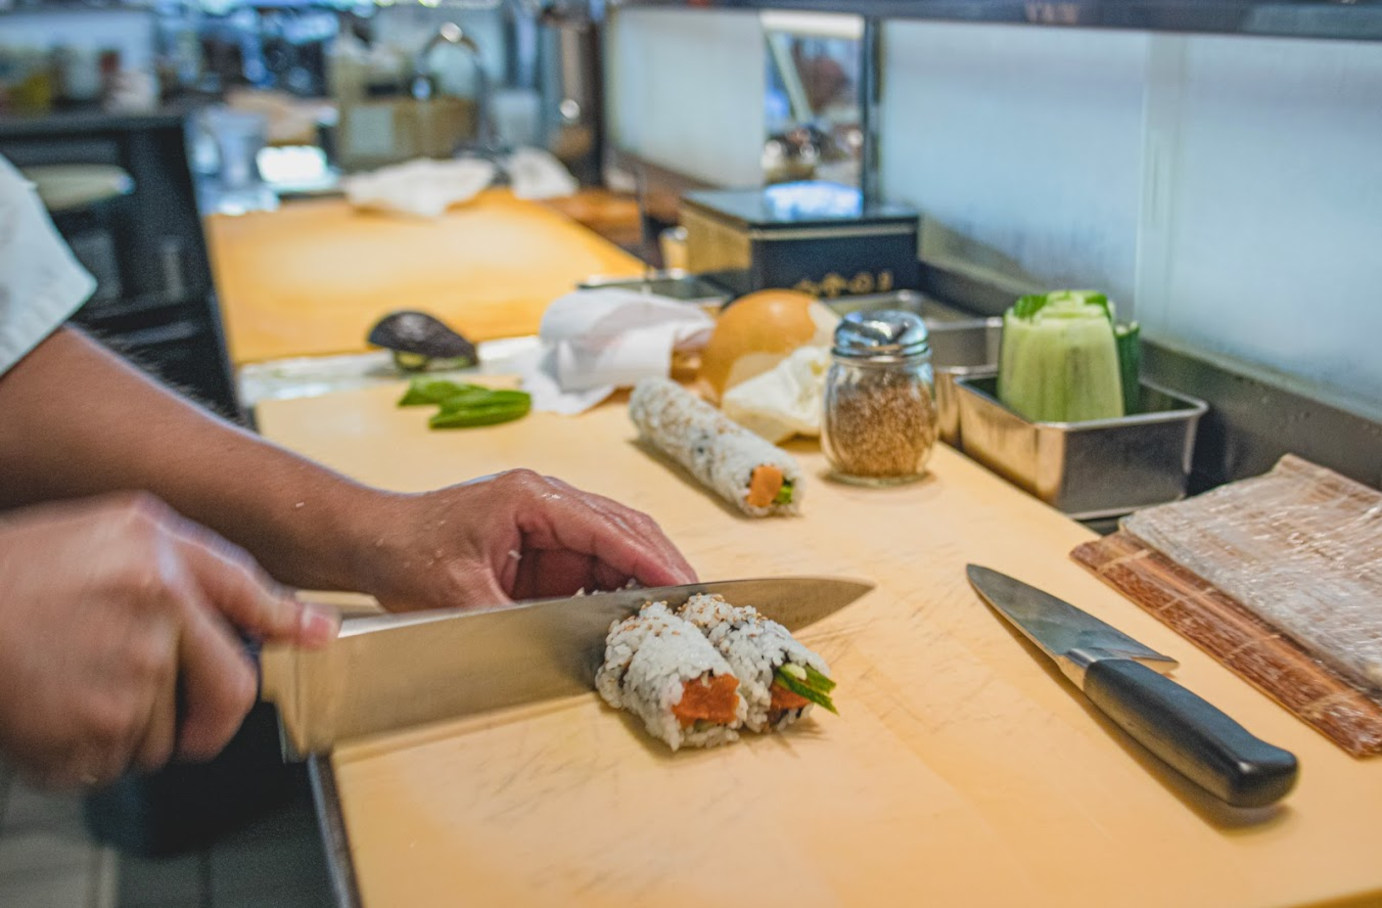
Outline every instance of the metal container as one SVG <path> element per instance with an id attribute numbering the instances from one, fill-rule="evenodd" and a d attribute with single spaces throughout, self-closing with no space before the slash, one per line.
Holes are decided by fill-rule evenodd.
<path id="1" fill-rule="evenodd" d="M 893 309 L 856 311 L 845 316 L 833 332 L 832 363 L 826 375 L 821 440 L 822 448 L 837 480 L 869 485 L 887 485 L 910 481 L 923 475 L 937 436 L 934 377 L 926 323 L 917 313 Z"/>
<path id="2" fill-rule="evenodd" d="M 812 181 L 780 184 L 752 190 L 698 190 L 682 195 L 678 218 L 686 230 L 687 268 L 719 282 L 739 295 L 766 288 L 793 288 L 826 299 L 916 287 L 921 271 L 917 255 L 919 224 L 918 211 L 898 205 L 865 202 L 857 188 Z"/>
<path id="3" fill-rule="evenodd" d="M 841 315 L 860 310 L 899 309 L 916 313 L 922 317 L 928 330 L 934 371 L 940 440 L 959 448 L 961 440 L 959 409 L 955 380 L 959 378 L 992 374 L 998 365 L 1002 328 L 1002 318 L 975 316 L 939 302 L 915 291 L 904 290 L 893 293 L 843 298 L 825 301 L 832 310 Z"/>
<path id="4" fill-rule="evenodd" d="M 1205 402 L 1143 381 L 1138 411 L 1125 417 L 1069 423 L 1031 422 L 997 400 L 996 374 L 985 377 L 971 376 L 956 380 L 963 452 L 1072 518 L 1084 520 L 1119 516 L 1144 506 L 1182 499 L 1186 493 L 1198 420 L 1209 409 Z"/>
<path id="5" fill-rule="evenodd" d="M 731 299 L 732 294 L 721 286 L 700 276 L 676 269 L 649 272 L 645 277 L 591 277 L 577 284 L 579 289 L 615 288 L 649 293 L 698 306 L 712 315 L 717 314 L 723 305 Z"/>

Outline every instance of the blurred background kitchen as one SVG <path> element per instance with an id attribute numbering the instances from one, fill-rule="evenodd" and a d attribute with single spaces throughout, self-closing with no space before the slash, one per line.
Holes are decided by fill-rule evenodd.
<path id="1" fill-rule="evenodd" d="M 482 342 L 533 334 L 542 305 L 579 283 L 657 281 L 657 289 L 690 301 L 719 303 L 758 286 L 796 286 L 829 297 L 908 291 L 977 321 L 1000 314 L 1018 294 L 1068 286 L 1101 288 L 1143 329 L 1143 376 L 1208 401 L 1194 450 L 1191 491 L 1265 471 L 1287 449 L 1374 486 L 1382 484 L 1382 263 L 1382 6 L 1374 2 L 1034 2 L 879 0 L 610 3 L 605 0 L 467 0 L 103 2 L 0 0 L 0 151 L 35 181 L 58 227 L 100 286 L 76 319 L 114 346 L 232 418 L 252 422 L 255 399 L 351 386 L 379 369 L 364 337 L 369 324 L 392 308 L 424 308 Z M 245 868 L 204 849 L 152 884 L 132 857 L 119 875 L 111 851 L 87 843 L 64 853 L 45 832 L 15 845 L 46 814 L 21 811 L 26 794 L 0 814 L 0 879 L 36 880 L 57 861 L 85 895 L 6 904 L 231 904 Z M 389 221 L 342 200 L 349 177 L 423 159 L 490 163 L 468 227 L 425 217 Z M 820 229 L 794 273 L 765 277 L 748 265 L 749 236 Z M 901 258 L 838 267 L 840 230 L 873 229 L 911 219 Z M 384 190 L 394 211 L 416 205 L 417 180 Z M 148 886 L 185 887 L 163 901 L 139 901 Z M 307 874 L 302 903 L 325 897 L 325 883 Z M 604 245 L 594 253 L 564 229 L 597 235 Z M 282 821 L 318 848 L 313 828 Z"/>

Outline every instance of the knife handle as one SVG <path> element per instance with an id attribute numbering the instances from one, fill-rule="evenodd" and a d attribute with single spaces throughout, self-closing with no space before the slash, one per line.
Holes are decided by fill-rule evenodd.
<path id="1" fill-rule="evenodd" d="M 1180 685 L 1136 661 L 1116 658 L 1096 660 L 1087 667 L 1084 679 L 1084 693 L 1121 728 L 1186 777 L 1232 806 L 1259 807 L 1273 803 L 1292 789 L 1299 773 L 1295 755 L 1257 738 L 1216 707 Z"/>

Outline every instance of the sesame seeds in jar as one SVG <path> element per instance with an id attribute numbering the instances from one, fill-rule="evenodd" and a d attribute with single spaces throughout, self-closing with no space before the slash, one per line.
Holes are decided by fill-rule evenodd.
<path id="1" fill-rule="evenodd" d="M 848 313 L 836 329 L 832 365 L 826 379 L 822 443 L 836 479 L 864 484 L 885 485 L 910 481 L 922 476 L 939 431 L 929 344 L 925 325 L 917 315 L 897 310 Z"/>

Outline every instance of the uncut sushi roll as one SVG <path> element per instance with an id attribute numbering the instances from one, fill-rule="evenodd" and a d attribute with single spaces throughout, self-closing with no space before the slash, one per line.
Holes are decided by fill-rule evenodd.
<path id="1" fill-rule="evenodd" d="M 665 602 L 649 602 L 637 614 L 613 624 L 606 639 L 605 658 L 596 675 L 596 690 L 613 707 L 628 710 L 642 719 L 648 732 L 667 743 L 673 751 L 682 746 L 707 747 L 736 741 L 745 715 L 745 702 L 738 692 L 739 682 L 724 659 L 695 626 L 673 614 Z"/>
<path id="2" fill-rule="evenodd" d="M 653 445 L 688 469 L 699 481 L 749 515 L 762 516 L 799 513 L 802 494 L 801 473 L 793 456 L 734 422 L 666 377 L 639 380 L 630 397 L 629 414 L 641 435 Z"/>
<path id="3" fill-rule="evenodd" d="M 699 629 L 724 658 L 740 681 L 740 692 L 746 703 L 745 726 L 756 732 L 781 730 L 809 713 L 816 703 L 835 713 L 830 693 L 836 685 L 829 677 L 829 667 L 822 658 L 796 640 L 784 626 L 763 616 L 750 606 L 733 606 L 720 595 L 695 594 L 676 613 Z"/>

